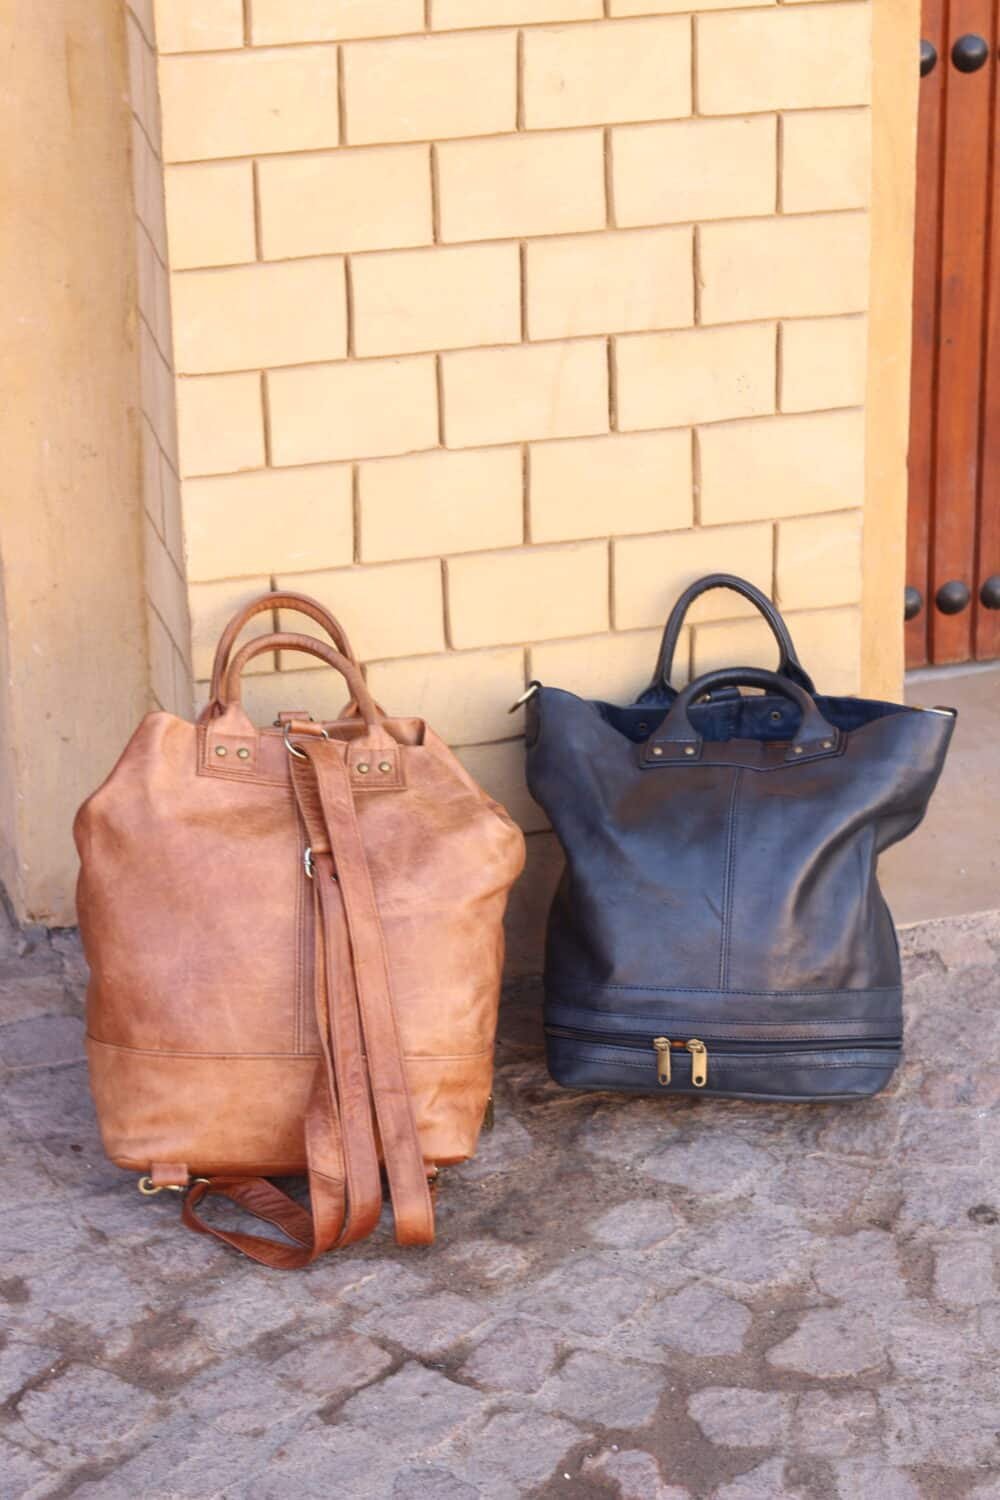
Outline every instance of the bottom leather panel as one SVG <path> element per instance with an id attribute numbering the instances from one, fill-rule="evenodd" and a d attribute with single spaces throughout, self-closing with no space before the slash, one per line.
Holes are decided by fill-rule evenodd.
<path id="1" fill-rule="evenodd" d="M 142 1051 L 87 1038 L 91 1086 L 106 1154 L 120 1167 L 147 1174 L 153 1162 L 184 1162 L 192 1175 L 295 1175 L 305 1172 L 303 1121 L 317 1061 L 313 1055 L 205 1055 Z M 473 1153 L 490 1092 L 493 1054 L 486 1052 L 470 1057 L 405 1059 L 424 1159 L 440 1166 L 463 1160 Z"/>

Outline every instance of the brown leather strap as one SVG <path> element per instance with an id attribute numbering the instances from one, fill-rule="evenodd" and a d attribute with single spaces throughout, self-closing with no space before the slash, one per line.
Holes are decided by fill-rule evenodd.
<path id="1" fill-rule="evenodd" d="M 374 1102 L 396 1222 L 399 1244 L 429 1244 L 434 1238 L 433 1209 L 393 1010 L 388 961 L 375 896 L 358 824 L 342 744 L 307 740 L 300 745 L 305 759 L 293 761 L 292 779 L 306 831 L 312 845 L 316 920 L 316 1007 L 321 1053 L 304 1123 L 312 1215 L 264 1179 L 215 1179 L 194 1184 L 184 1201 L 183 1220 L 192 1229 L 212 1235 L 263 1264 L 284 1270 L 302 1267 L 333 1246 L 353 1243 L 372 1232 L 380 1215 L 382 1196 L 372 1116 Z M 204 1197 L 215 1193 L 276 1226 L 295 1243 L 287 1244 L 207 1224 L 195 1211 Z M 330 849 L 338 851 L 336 871 Z"/>
<path id="2" fill-rule="evenodd" d="M 299 792 L 310 771 L 331 848 L 335 853 L 337 873 L 350 944 L 354 977 L 368 1063 L 368 1071 L 395 1217 L 398 1244 L 430 1244 L 434 1237 L 433 1210 L 393 1006 L 388 958 L 373 885 L 361 835 L 342 743 L 304 739 L 299 744 L 307 760 L 294 760 L 291 774 L 302 807 L 310 804 Z"/>
<path id="3" fill-rule="evenodd" d="M 262 613 L 286 609 L 308 616 L 326 631 L 338 651 L 352 662 L 356 662 L 356 657 L 345 631 L 334 615 L 315 599 L 302 594 L 287 591 L 269 593 L 259 596 L 236 613 L 227 624 L 219 640 L 213 664 L 209 702 L 200 717 L 204 719 L 221 710 L 224 679 L 233 645 L 242 631 L 252 618 Z"/>

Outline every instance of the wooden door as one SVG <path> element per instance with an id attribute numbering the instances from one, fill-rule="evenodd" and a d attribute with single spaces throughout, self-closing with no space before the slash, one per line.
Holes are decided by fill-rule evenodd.
<path id="1" fill-rule="evenodd" d="M 997 0 L 924 0 L 922 31 L 910 447 L 906 614 L 907 666 L 1000 657 L 1000 288 L 992 282 L 1000 272 L 1000 194 L 996 190 L 1000 161 L 995 150 L 1000 120 L 997 80 Z"/>

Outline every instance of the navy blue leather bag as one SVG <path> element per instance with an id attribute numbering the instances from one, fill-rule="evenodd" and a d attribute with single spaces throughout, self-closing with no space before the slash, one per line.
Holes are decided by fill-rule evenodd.
<path id="1" fill-rule="evenodd" d="M 918 826 L 940 773 L 954 726 L 953 710 L 921 710 L 887 702 L 817 695 L 775 607 L 756 587 L 729 575 L 711 575 L 688 588 L 670 615 L 653 683 L 633 706 L 619 707 L 538 684 L 527 704 L 527 771 L 530 790 L 547 813 L 566 853 L 566 867 L 549 917 L 545 972 L 545 1021 L 549 1070 L 558 1083 L 576 1088 L 699 1094 L 778 1100 L 840 1099 L 872 1095 L 884 1086 L 902 1056 L 901 966 L 895 929 L 875 872 L 878 854 Z M 673 655 L 686 611 L 698 595 L 715 586 L 733 589 L 757 605 L 775 634 L 782 655 L 777 673 L 742 667 L 709 673 L 678 692 L 669 684 Z M 763 691 L 741 696 L 741 685 Z"/>

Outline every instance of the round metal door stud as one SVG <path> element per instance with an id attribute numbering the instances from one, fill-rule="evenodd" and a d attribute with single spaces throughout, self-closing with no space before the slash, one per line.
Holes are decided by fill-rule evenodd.
<path id="1" fill-rule="evenodd" d="M 938 56 L 937 51 L 933 44 L 928 39 L 922 39 L 920 43 L 920 76 L 925 77 L 932 71 L 936 64 Z"/>
<path id="2" fill-rule="evenodd" d="M 984 38 L 973 32 L 960 36 L 954 43 L 951 52 L 952 61 L 956 69 L 964 73 L 971 73 L 977 71 L 989 60 L 989 46 Z"/>
<path id="3" fill-rule="evenodd" d="M 1000 574 L 994 574 L 987 578 L 982 585 L 979 596 L 981 604 L 986 608 L 992 610 L 1000 609 Z"/>
<path id="4" fill-rule="evenodd" d="M 904 621 L 910 621 L 919 615 L 923 607 L 923 599 L 919 590 L 913 586 L 907 586 L 904 593 Z"/>
<path id="5" fill-rule="evenodd" d="M 938 610 L 945 615 L 956 615 L 962 612 L 968 605 L 970 601 L 970 592 L 968 586 L 960 580 L 950 580 L 941 586 L 936 593 L 935 600 Z"/>

